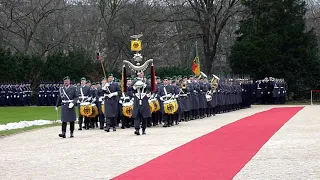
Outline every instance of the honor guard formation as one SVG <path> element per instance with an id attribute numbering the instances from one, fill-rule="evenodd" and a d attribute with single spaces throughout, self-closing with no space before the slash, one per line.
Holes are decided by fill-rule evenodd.
<path id="1" fill-rule="evenodd" d="M 0 106 L 29 106 L 31 105 L 31 101 L 32 91 L 29 83 L 19 84 L 8 84 L 4 83 L 6 84 L 0 84 Z"/>

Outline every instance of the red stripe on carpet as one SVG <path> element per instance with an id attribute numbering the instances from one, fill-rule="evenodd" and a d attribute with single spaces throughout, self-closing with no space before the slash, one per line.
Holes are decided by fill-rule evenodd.
<path id="1" fill-rule="evenodd" d="M 267 111 L 261 112 L 234 122 L 208 134 L 198 138 L 169 152 L 142 165 L 113 179 L 116 180 L 134 180 L 138 179 L 149 180 L 187 180 L 192 179 L 201 180 L 224 179 L 231 180 L 259 150 L 280 128 L 298 112 L 304 107 L 291 107 L 289 108 L 274 108 Z"/>

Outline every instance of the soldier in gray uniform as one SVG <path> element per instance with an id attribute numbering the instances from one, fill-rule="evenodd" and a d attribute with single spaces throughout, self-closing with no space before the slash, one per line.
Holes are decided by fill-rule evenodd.
<path id="1" fill-rule="evenodd" d="M 132 82 L 132 86 L 134 99 L 133 107 L 132 118 L 134 118 L 134 124 L 135 130 L 134 134 L 139 135 L 140 135 L 140 123 L 141 121 L 142 134 L 146 134 L 145 129 L 146 131 L 147 123 L 147 119 L 151 117 L 150 107 L 149 104 L 148 99 L 148 95 L 151 91 L 151 86 L 147 85 L 146 79 L 144 79 L 144 74 L 142 71 L 137 74 L 138 76 L 137 80 L 134 80 L 134 82 Z"/>
<path id="2" fill-rule="evenodd" d="M 56 111 L 58 111 L 58 107 L 61 102 L 61 113 L 62 129 L 62 133 L 58 135 L 60 136 L 58 137 L 66 138 L 66 134 L 67 122 L 71 123 L 70 124 L 70 138 L 73 138 L 74 126 L 74 122 L 76 119 L 76 114 L 74 106 L 76 104 L 78 96 L 77 91 L 75 86 L 70 85 L 70 80 L 69 76 L 65 76 L 67 77 L 63 78 L 64 82 L 64 86 L 59 88 L 59 95 L 56 104 Z"/>
<path id="3" fill-rule="evenodd" d="M 180 80 L 180 92 L 181 90 L 179 97 L 179 105 L 181 106 L 180 111 L 181 109 L 181 119 L 187 122 L 188 121 L 190 120 L 190 105 L 191 107 L 190 99 L 188 95 L 189 93 L 189 89 L 187 85 L 187 77 L 183 77 L 185 78 L 182 80 Z"/>
<path id="4" fill-rule="evenodd" d="M 199 95 L 199 115 L 201 119 L 203 119 L 207 113 L 206 108 L 207 110 L 207 105 L 206 94 L 209 90 L 209 88 L 205 82 L 204 78 L 202 77 L 200 78 L 199 87 L 200 88 Z"/>
<path id="5" fill-rule="evenodd" d="M 115 130 L 116 132 L 117 118 L 119 112 L 118 97 L 121 93 L 121 91 L 120 87 L 118 83 L 114 82 L 114 79 L 113 74 L 109 74 L 108 77 L 107 81 L 108 81 L 102 88 L 104 95 L 104 106 L 105 110 L 104 111 L 106 124 L 105 131 L 108 132 L 110 131 L 110 127 L 112 126 L 114 132 Z"/>
<path id="6" fill-rule="evenodd" d="M 100 125 L 99 126 L 102 131 L 104 127 L 104 115 L 102 111 L 102 103 L 104 100 L 102 87 L 101 85 L 102 84 L 103 86 L 106 82 L 105 76 L 104 78 L 103 76 L 101 80 L 101 84 L 98 81 L 97 86 L 97 94 L 98 98 L 96 102 L 99 113 L 99 121 Z"/>
<path id="7" fill-rule="evenodd" d="M 170 99 L 173 94 L 174 94 L 173 90 L 174 90 L 170 84 L 168 83 L 170 83 L 167 77 L 164 78 L 164 83 L 159 89 L 158 95 L 160 96 L 160 106 L 162 106 L 161 110 L 162 110 L 164 124 L 163 127 L 170 127 L 172 123 L 172 115 L 165 114 L 164 108 L 163 106 L 163 102 L 168 99 Z"/>
<path id="8" fill-rule="evenodd" d="M 277 81 L 276 83 L 275 81 L 274 86 L 272 93 L 274 101 L 275 104 L 279 104 L 280 102 L 280 89 L 277 84 Z"/>
<path id="9" fill-rule="evenodd" d="M 82 116 L 80 112 L 80 104 L 89 100 L 90 92 L 90 88 L 87 84 L 87 81 L 85 77 L 82 77 L 81 79 L 81 83 L 80 88 L 79 86 L 77 90 L 78 96 L 78 111 L 79 129 L 77 130 L 82 130 L 82 125 L 83 121 L 85 125 L 85 129 L 89 129 L 89 118 L 87 117 Z"/>

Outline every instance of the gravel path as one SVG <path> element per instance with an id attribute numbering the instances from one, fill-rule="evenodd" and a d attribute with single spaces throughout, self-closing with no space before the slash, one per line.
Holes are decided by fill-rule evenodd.
<path id="1" fill-rule="evenodd" d="M 259 151 L 234 178 L 236 180 L 267 180 L 265 179 L 271 180 L 275 179 L 296 180 L 300 179 L 307 180 L 319 180 L 320 178 L 320 106 L 307 106 L 297 114 L 278 131 Z"/>
<path id="2" fill-rule="evenodd" d="M 60 127 L 53 127 L 15 135 L 0 139 L 1 144 L 0 149 L 0 179 L 29 179 L 36 180 L 45 178 L 46 180 L 55 179 L 109 179 L 127 171 L 198 137 L 208 133 L 225 125 L 252 114 L 272 108 L 274 106 L 253 106 L 252 108 L 219 115 L 201 120 L 192 121 L 169 128 L 156 127 L 147 129 L 147 135 L 143 136 L 135 136 L 132 129 L 120 130 L 108 133 L 100 130 L 76 131 L 73 139 L 68 138 L 64 139 L 59 138 Z M 316 150 L 320 151 L 319 143 L 311 148 L 309 143 L 314 144 L 310 141 L 306 141 L 306 137 L 319 136 L 319 130 L 320 126 L 316 127 L 317 121 L 320 117 L 312 118 L 311 114 L 315 114 L 317 109 L 312 107 L 308 108 L 304 111 L 311 116 L 304 115 L 300 112 L 292 122 L 279 131 L 275 138 L 283 140 L 274 142 L 268 142 L 269 148 L 258 153 L 255 157 L 236 177 L 239 179 L 271 179 L 276 172 L 281 173 L 282 177 L 290 173 L 302 176 L 301 172 L 297 172 L 297 168 L 307 168 L 312 166 L 312 163 L 320 162 L 318 157 L 314 157 Z M 291 149 L 289 153 L 293 153 L 294 156 L 301 155 L 304 159 L 295 159 L 293 163 L 290 167 L 297 167 L 280 171 L 282 165 L 289 165 L 291 161 L 278 162 L 286 159 L 280 158 L 288 147 Z M 256 160 L 262 152 L 263 156 L 268 155 L 271 159 L 269 164 L 273 164 L 267 169 L 262 169 L 268 165 L 259 164 Z M 291 137 L 297 142 L 300 137 L 292 137 L 298 130 L 302 124 L 302 131 L 298 133 L 306 142 L 302 144 L 294 143 L 294 141 L 289 142 Z M 311 132 L 318 127 L 318 131 L 311 134 L 305 134 Z M 319 168 L 313 170 L 314 176 L 317 170 L 319 176 Z M 310 146 L 311 151 L 304 151 Z M 281 133 L 282 129 L 287 129 L 287 131 Z M 261 178 L 262 174 L 269 178 Z M 317 140 L 312 137 L 311 139 L 315 142 Z M 279 143 L 284 145 L 278 148 Z M 311 159 L 305 159 L 310 155 Z M 300 122 L 304 120 L 309 123 Z M 308 161 L 313 161 L 309 165 Z M 254 169 L 259 166 L 259 170 Z M 298 148 L 295 152 L 294 147 Z M 315 168 L 318 165 L 313 164 Z"/>

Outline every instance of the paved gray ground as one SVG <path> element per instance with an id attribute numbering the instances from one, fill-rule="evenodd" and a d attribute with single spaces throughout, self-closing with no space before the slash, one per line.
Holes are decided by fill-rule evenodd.
<path id="1" fill-rule="evenodd" d="M 31 179 L 33 180 L 46 178 L 47 180 L 52 179 L 108 179 L 127 171 L 198 137 L 244 117 L 272 108 L 274 106 L 253 106 L 253 108 L 219 115 L 211 118 L 183 123 L 178 126 L 167 128 L 153 128 L 147 129 L 147 136 L 135 136 L 132 129 L 124 130 L 119 130 L 115 132 L 106 133 L 100 130 L 76 131 L 74 139 L 67 138 L 61 139 L 57 137 L 61 127 L 49 128 L 16 135 L 0 139 L 0 179 Z M 279 134 L 285 129 L 289 130 L 279 135 L 277 134 L 270 140 L 254 158 L 236 177 L 238 179 L 272 179 L 276 172 L 283 179 L 293 179 L 290 174 L 294 174 L 298 177 L 310 177 L 312 171 L 315 176 L 319 171 L 319 167 L 316 163 L 319 158 L 314 156 L 314 152 L 319 151 L 319 142 L 314 144 L 310 141 L 305 141 L 301 144 L 298 143 L 299 138 L 293 135 L 300 134 L 301 138 L 305 139 L 309 137 L 315 142 L 319 132 L 320 126 L 315 127 L 318 123 L 319 117 L 313 118 L 317 112 L 316 107 L 308 107 L 306 110 L 307 116 L 301 113 L 280 130 Z M 256 160 L 262 152 L 267 156 L 260 162 Z M 297 158 L 291 161 L 280 156 Z M 281 141 L 271 142 L 276 137 L 282 139 Z M 294 156 L 300 156 L 303 158 L 298 158 Z M 264 149 L 270 145 L 269 149 Z M 279 148 L 278 145 L 284 145 Z"/>
<path id="2" fill-rule="evenodd" d="M 76 131 L 73 139 L 68 138 L 64 139 L 58 138 L 60 127 L 56 127 L 39 130 L 16 135 L 0 139 L 0 179 L 31 179 L 33 180 L 46 178 L 46 180 L 53 179 L 109 179 L 129 170 L 194 139 L 239 119 L 253 114 L 260 111 L 266 110 L 272 108 L 259 106 L 248 109 L 233 112 L 219 115 L 201 120 L 192 121 L 169 128 L 165 128 L 159 127 L 147 129 L 147 135 L 143 136 L 134 136 L 133 129 L 123 130 L 107 133 L 100 130 Z"/>
<path id="3" fill-rule="evenodd" d="M 234 178 L 236 180 L 267 180 L 279 179 L 284 180 L 319 180 L 320 178 L 320 106 L 307 106 L 297 114 L 278 131 L 259 151 Z"/>

